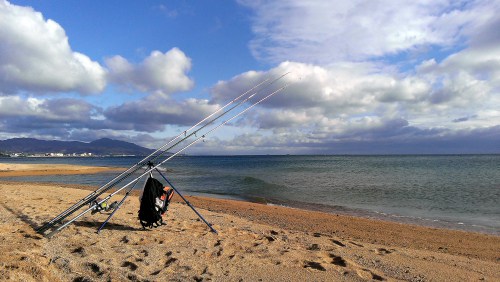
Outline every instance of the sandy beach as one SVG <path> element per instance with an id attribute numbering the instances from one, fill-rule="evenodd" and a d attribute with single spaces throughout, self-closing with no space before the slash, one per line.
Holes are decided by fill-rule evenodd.
<path id="1" fill-rule="evenodd" d="M 218 235 L 213 233 L 177 195 L 165 218 L 167 225 L 150 230 L 142 230 L 137 218 L 139 203 L 136 195 L 130 197 L 100 234 L 95 231 L 107 217 L 106 213 L 85 216 L 49 240 L 34 230 L 86 195 L 89 191 L 73 185 L 10 182 L 2 181 L 1 176 L 53 174 L 96 172 L 106 168 L 46 165 L 41 166 L 33 165 L 28 166 L 0 164 L 0 280 L 11 281 L 284 281 L 364 281 L 368 280 L 441 281 L 500 281 L 500 236 L 425 227 L 252 203 L 199 197 L 188 197 L 189 200 L 218 231 Z"/>
<path id="2" fill-rule="evenodd" d="M 0 163 L 0 177 L 22 176 L 51 175 L 74 174 L 89 174 L 110 171 L 118 171 L 123 169 L 118 168 L 108 167 L 82 166 L 77 165 L 59 164 L 22 164 Z"/>

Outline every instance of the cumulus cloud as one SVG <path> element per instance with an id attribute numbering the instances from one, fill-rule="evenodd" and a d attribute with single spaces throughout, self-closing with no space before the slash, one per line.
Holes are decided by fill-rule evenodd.
<path id="1" fill-rule="evenodd" d="M 466 135 L 472 132 L 483 134 L 482 129 L 498 130 L 500 116 L 496 106 L 500 104 L 500 38 L 498 34 L 499 19 L 496 13 L 500 7 L 499 1 L 464 1 L 460 2 L 438 1 L 425 2 L 363 1 L 327 1 L 307 2 L 291 0 L 283 1 L 238 1 L 253 10 L 252 27 L 255 36 L 249 46 L 256 58 L 277 63 L 287 60 L 295 61 L 282 63 L 268 71 L 255 74 L 252 80 L 290 70 L 302 78 L 283 94 L 274 97 L 246 121 L 246 125 L 272 131 L 274 137 L 284 135 L 312 146 L 326 146 L 343 142 L 372 142 L 394 140 L 401 142 L 433 140 Z M 423 51 L 428 60 L 418 63 L 418 56 L 411 58 L 417 67 L 399 71 L 397 55 L 417 54 Z M 218 84 L 213 90 L 217 99 L 224 97 L 228 91 L 242 85 L 243 76 Z"/>
<path id="2" fill-rule="evenodd" d="M 303 1 L 297 0 L 275 1 L 254 1 L 240 0 L 239 2 L 254 11 L 252 26 L 255 37 L 250 43 L 250 47 L 255 57 L 265 61 L 280 62 L 287 60 L 325 65 L 336 61 L 351 60 L 356 61 L 416 50 L 421 47 L 428 46 L 450 47 L 464 37 L 477 33 L 477 29 L 496 16 L 498 9 L 498 1 L 464 1 L 452 2 L 443 0 L 435 1 L 366 1 L 362 0 L 348 1 Z"/>
<path id="3" fill-rule="evenodd" d="M 100 121 L 94 119 L 95 115 L 99 113 L 100 109 L 82 100 L 78 99 L 65 98 L 59 99 L 49 99 L 29 98 L 25 99 L 18 96 L 4 96 L 0 98 L 0 118 L 2 121 L 0 128 L 2 132 L 40 134 L 45 135 L 49 132 L 56 133 L 60 136 L 66 136 L 72 130 L 76 128 L 88 128 L 95 127 Z"/>
<path id="4" fill-rule="evenodd" d="M 285 62 L 266 72 L 253 72 L 245 73 L 228 81 L 220 82 L 212 88 L 213 96 L 216 101 L 226 100 L 235 89 L 247 89 L 249 81 L 255 83 L 267 77 L 274 77 L 286 72 L 292 72 L 293 76 L 283 78 L 282 83 L 293 82 L 291 86 L 282 93 L 272 98 L 241 122 L 242 125 L 272 132 L 272 137 L 285 136 L 299 140 L 304 147 L 308 144 L 314 147 L 342 142 L 378 142 L 382 140 L 404 143 L 413 140 L 431 141 L 448 136 L 459 136 L 460 132 L 484 132 L 479 128 L 495 128 L 500 122 L 500 112 L 496 108 L 500 102 L 498 92 L 499 86 L 496 80 L 497 68 L 492 67 L 500 57 L 490 48 L 491 52 L 478 56 L 475 61 L 468 56 L 476 51 L 470 48 L 452 55 L 440 62 L 424 63 L 409 73 L 389 72 L 379 65 L 367 62 L 341 63 L 325 66 L 292 62 Z M 492 64 L 480 63 L 486 60 Z"/>
<path id="5" fill-rule="evenodd" d="M 60 122 L 80 121 L 88 118 L 98 109 L 83 100 L 66 98 L 58 99 L 48 99 L 30 98 L 24 99 L 18 96 L 5 96 L 0 98 L 0 118 L 6 119 L 8 118 L 31 117 Z"/>
<path id="6" fill-rule="evenodd" d="M 180 102 L 169 99 L 171 94 L 192 89 L 195 82 L 186 74 L 191 68 L 191 60 L 179 48 L 173 48 L 167 52 L 153 51 L 141 62 L 135 64 L 120 56 L 114 56 L 105 60 L 108 70 L 85 55 L 72 50 L 64 30 L 58 23 L 50 19 L 45 19 L 42 14 L 29 7 L 16 6 L 4 0 L 0 0 L 0 120 L 0 129 L 5 133 L 16 133 L 29 132 L 34 136 L 49 136 L 53 134 L 59 137 L 84 136 L 94 130 L 96 136 L 104 136 L 104 131 L 109 137 L 121 135 L 117 132 L 150 131 L 164 130 L 166 124 L 186 124 L 217 107 L 204 100 L 190 99 Z M 102 92 L 109 81 L 125 89 L 136 90 L 148 94 L 141 100 L 103 109 L 84 100 L 72 98 L 52 99 L 50 95 L 71 92 L 86 94 Z M 43 94 L 45 98 L 37 98 L 39 94 Z"/>
<path id="7" fill-rule="evenodd" d="M 107 108 L 104 112 L 106 119 L 112 122 L 130 125 L 130 128 L 138 131 L 151 132 L 164 130 L 166 125 L 174 125 L 187 126 L 193 124 L 219 108 L 218 104 L 211 104 L 206 100 L 202 100 L 191 98 L 178 102 L 178 101 L 151 95 L 142 100 L 126 103 L 119 106 Z"/>
<path id="8" fill-rule="evenodd" d="M 285 76 L 282 80 L 282 84 L 289 82 L 293 84 L 281 94 L 276 95 L 264 103 L 263 107 L 272 108 L 291 109 L 296 110 L 313 109 L 317 110 L 316 115 L 329 116 L 340 116 L 338 115 L 369 113 L 385 103 L 396 102 L 410 102 L 414 103 L 423 100 L 430 89 L 427 82 L 415 77 L 401 78 L 394 74 L 384 73 L 377 69 L 375 65 L 368 63 L 344 63 L 328 67 L 292 62 L 284 62 L 267 72 L 255 73 L 250 77 L 252 81 L 261 81 L 268 77 L 275 77 L 290 71 L 290 75 Z M 244 80 L 250 75 L 244 74 L 226 82 L 219 82 L 212 90 L 217 101 L 234 93 L 234 89 L 245 89 L 248 83 Z"/>
<path id="9" fill-rule="evenodd" d="M 165 95 L 169 95 L 176 92 L 185 91 L 189 90 L 193 87 L 194 83 L 186 74 L 191 68 L 191 61 L 179 48 L 174 48 L 169 51 L 164 53 L 158 51 L 154 51 L 146 58 L 141 63 L 134 65 L 124 58 L 120 56 L 115 56 L 107 59 L 106 64 L 109 69 L 109 75 L 110 81 L 128 88 L 136 89 L 143 92 L 150 92 Z"/>
<path id="10" fill-rule="evenodd" d="M 4 0 L 0 0 L 0 93 L 14 93 L 18 91 L 29 91 L 33 93 L 75 91 L 84 94 L 101 92 L 106 84 L 106 71 L 98 64 L 85 55 L 72 50 L 64 30 L 59 24 L 49 19 L 45 20 L 41 13 L 35 11 L 31 8 L 13 5 Z"/>

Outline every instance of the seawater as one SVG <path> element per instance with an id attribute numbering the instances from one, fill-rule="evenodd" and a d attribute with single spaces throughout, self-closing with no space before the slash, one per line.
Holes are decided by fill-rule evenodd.
<path id="1" fill-rule="evenodd" d="M 201 195 L 237 199 L 335 213 L 341 213 L 430 226 L 500 234 L 500 155 L 406 155 L 402 156 L 179 156 L 162 165 L 160 170 L 178 190 L 188 195 Z M 142 159 L 135 157 L 108 157 L 104 158 L 14 158 L 0 159 L 0 162 L 33 163 L 60 163 L 88 165 L 129 167 Z M 3 180 L 40 182 L 69 183 L 99 186 L 114 178 L 116 173 L 101 173 L 93 175 L 46 176 L 2 178 Z"/>

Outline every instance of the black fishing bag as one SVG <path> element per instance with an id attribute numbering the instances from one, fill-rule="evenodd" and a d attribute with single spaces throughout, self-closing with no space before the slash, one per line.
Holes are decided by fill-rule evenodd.
<path id="1" fill-rule="evenodd" d="M 166 212 L 171 199 L 174 193 L 173 189 L 169 187 L 164 187 L 162 183 L 155 178 L 149 177 L 146 182 L 144 189 L 143 194 L 140 200 L 140 209 L 138 213 L 140 222 L 144 229 L 147 227 L 151 228 L 159 226 L 163 224 L 162 217 Z"/>

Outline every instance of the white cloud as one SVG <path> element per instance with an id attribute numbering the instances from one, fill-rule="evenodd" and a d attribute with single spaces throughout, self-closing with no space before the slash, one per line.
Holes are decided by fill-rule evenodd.
<path id="1" fill-rule="evenodd" d="M 266 72 L 250 72 L 235 77 L 229 81 L 218 83 L 212 90 L 216 101 L 228 100 L 236 89 L 247 89 L 250 81 L 254 84 L 268 77 L 275 77 L 290 70 L 295 76 L 286 76 L 282 82 L 290 81 L 294 82 L 288 89 L 267 101 L 257 110 L 244 119 L 241 124 L 266 130 L 270 130 L 275 134 L 281 134 L 286 130 L 295 132 L 293 138 L 299 133 L 312 144 L 317 144 L 318 140 L 353 140 L 357 141 L 380 140 L 387 138 L 412 138 L 416 135 L 434 136 L 435 128 L 442 135 L 449 135 L 462 130 L 471 130 L 499 125 L 500 121 L 497 108 L 500 103 L 499 85 L 496 78 L 498 69 L 494 67 L 499 57 L 493 50 L 470 57 L 477 51 L 471 48 L 450 56 L 441 62 L 425 62 L 413 72 L 405 73 L 387 72 L 387 69 L 371 63 L 339 63 L 327 66 L 320 66 L 309 64 L 286 62 Z"/>
<path id="2" fill-rule="evenodd" d="M 105 71 L 100 65 L 81 53 L 72 51 L 64 30 L 60 25 L 51 20 L 45 20 L 41 13 L 35 11 L 31 8 L 13 5 L 3 0 L 0 0 L 0 92 L 9 93 L 20 91 L 29 91 L 34 93 L 47 92 L 76 91 L 85 94 L 101 92 L 106 85 Z"/>
<path id="3" fill-rule="evenodd" d="M 115 107 L 111 107 L 105 110 L 105 115 L 107 119 L 115 123 L 124 124 L 128 124 L 130 129 L 147 132 L 151 132 L 164 130 L 166 125 L 178 125 L 185 126 L 193 124 L 219 108 L 218 104 L 210 104 L 207 100 L 191 98 L 184 100 L 180 102 L 155 95 L 151 95 L 141 100 L 127 103 Z"/>
<path id="4" fill-rule="evenodd" d="M 250 77 L 247 73 L 226 82 L 219 82 L 212 90 L 216 100 L 228 99 L 235 93 L 235 89 L 247 89 L 249 84 L 246 78 L 250 79 L 254 84 L 268 77 L 276 77 L 287 72 L 291 73 L 282 79 L 281 85 L 288 82 L 294 83 L 282 94 L 278 94 L 262 105 L 268 108 L 278 108 L 298 110 L 311 109 L 320 109 L 317 114 L 327 116 L 336 116 L 350 114 L 364 114 L 374 110 L 382 104 L 393 102 L 420 102 L 430 90 L 427 81 L 414 77 L 400 77 L 396 74 L 388 74 L 383 72 L 374 65 L 369 63 L 344 63 L 326 67 L 308 64 L 289 62 L 285 62 L 267 72 L 253 73 Z M 266 89 L 261 95 L 272 90 Z"/>
<path id="5" fill-rule="evenodd" d="M 53 124 L 62 123 L 80 122 L 82 123 L 87 122 L 98 109 L 85 101 L 78 99 L 63 98 L 61 99 L 43 99 L 30 97 L 26 99 L 18 96 L 2 96 L 0 99 L 0 119 L 19 119 L 28 120 L 31 124 L 36 120 L 40 121 L 55 123 Z"/>
<path id="6" fill-rule="evenodd" d="M 43 103 L 43 100 L 35 98 L 26 99 L 26 100 L 18 96 L 0 96 L 0 118 L 5 119 L 9 117 L 17 117 L 29 115 L 37 115 L 39 105 Z"/>
<path id="7" fill-rule="evenodd" d="M 106 60 L 106 64 L 109 68 L 109 76 L 111 81 L 118 84 L 145 92 L 153 92 L 158 94 L 167 96 L 175 92 L 190 90 L 195 83 L 186 74 L 191 68 L 191 61 L 179 48 L 174 48 L 164 53 L 158 51 L 154 51 L 140 63 L 136 65 L 129 62 L 124 58 L 120 56 L 115 56 Z"/>
<path id="8" fill-rule="evenodd" d="M 432 1 L 368 1 L 364 0 L 344 1 L 305 1 L 297 0 L 275 1 L 251 1 L 242 0 L 238 1 L 254 11 L 252 26 L 255 37 L 250 44 L 250 48 L 256 57 L 265 61 L 279 62 L 289 60 L 323 65 L 344 60 L 360 60 L 411 51 L 424 46 L 435 46 L 450 47 L 458 43 L 465 36 L 473 34 L 487 22 L 496 16 L 498 5 L 497 1 L 448 1 L 444 0 Z"/>

